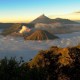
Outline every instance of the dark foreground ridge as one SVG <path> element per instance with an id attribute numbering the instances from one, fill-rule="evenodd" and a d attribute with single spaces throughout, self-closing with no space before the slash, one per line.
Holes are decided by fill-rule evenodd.
<path id="1" fill-rule="evenodd" d="M 48 32 L 44 30 L 37 30 L 34 32 L 29 36 L 24 39 L 29 40 L 52 40 L 57 38 L 59 37 L 55 36 Z"/>
<path id="2" fill-rule="evenodd" d="M 54 46 L 52 47 L 47 50 L 43 50 L 39 51 L 39 52 L 33 59 L 28 62 L 23 62 L 23 61 L 22 57 L 20 61 L 16 61 L 16 59 L 15 58 L 11 58 L 9 61 L 7 58 L 0 60 L 0 80 L 80 80 L 80 46 L 69 48 L 62 48 L 54 47 Z"/>

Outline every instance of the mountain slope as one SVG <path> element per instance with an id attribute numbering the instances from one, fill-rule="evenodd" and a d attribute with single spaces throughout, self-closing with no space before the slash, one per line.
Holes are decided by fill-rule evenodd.
<path id="1" fill-rule="evenodd" d="M 31 22 L 31 23 L 35 23 L 33 24 L 38 23 L 51 23 L 52 20 L 51 19 L 47 17 L 43 14 L 43 15 L 40 16 Z"/>
<path id="2" fill-rule="evenodd" d="M 64 19 L 60 18 L 52 19 L 49 18 L 43 14 L 43 15 L 40 16 L 31 22 L 33 24 L 40 23 L 44 23 L 48 24 L 53 23 L 57 23 L 70 24 L 77 24 L 79 23 L 68 19 Z"/>
<path id="3" fill-rule="evenodd" d="M 3 30 L 2 35 L 6 36 L 18 31 L 21 27 L 21 24 L 18 24 L 16 23 L 14 24 L 10 27 Z"/>
<path id="4" fill-rule="evenodd" d="M 30 35 L 31 36 L 26 37 L 26 40 L 49 40 L 58 38 L 59 37 L 55 36 L 48 32 L 44 30 L 37 30 Z"/>
<path id="5" fill-rule="evenodd" d="M 77 60 L 77 62 L 78 60 L 80 64 L 80 49 L 76 47 L 68 48 L 59 48 L 55 46 L 54 46 L 52 47 L 47 50 L 42 50 L 34 57 L 30 63 L 29 62 L 30 67 L 36 66 L 37 67 L 46 67 L 46 65 L 50 65 L 51 63 L 51 65 L 55 62 L 49 63 L 52 61 L 57 60 L 55 61 L 59 63 L 57 64 L 61 64 L 59 65 L 58 66 L 62 65 L 60 66 L 70 66 L 71 65 L 72 67 L 72 63 L 75 63 L 73 62 Z M 76 62 L 76 64 L 77 64 L 77 63 Z"/>
<path id="6" fill-rule="evenodd" d="M 68 19 L 56 18 L 57 19 L 52 19 L 53 22 L 56 22 L 64 24 L 77 24 L 79 23 Z"/>

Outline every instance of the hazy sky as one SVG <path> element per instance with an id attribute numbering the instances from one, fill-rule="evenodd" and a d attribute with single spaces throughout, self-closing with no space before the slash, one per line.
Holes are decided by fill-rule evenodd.
<path id="1" fill-rule="evenodd" d="M 61 18 L 68 18 L 74 20 L 80 20 L 80 0 L 0 0 L 0 22 L 26 22 L 30 21 L 39 16 L 42 14 L 44 14 L 49 17 L 52 18 L 60 17 Z"/>

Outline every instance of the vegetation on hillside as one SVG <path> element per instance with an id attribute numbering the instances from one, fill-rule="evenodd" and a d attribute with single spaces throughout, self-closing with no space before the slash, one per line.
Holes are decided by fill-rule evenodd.
<path id="1" fill-rule="evenodd" d="M 39 52 L 33 59 L 28 62 L 24 62 L 22 58 L 21 57 L 20 61 L 18 61 L 14 58 L 9 59 L 5 58 L 1 60 L 0 61 L 0 80 L 80 80 L 80 49 L 76 47 L 68 48 L 62 48 L 54 47 L 54 46 L 52 47 L 47 50 L 43 50 L 39 51 Z"/>

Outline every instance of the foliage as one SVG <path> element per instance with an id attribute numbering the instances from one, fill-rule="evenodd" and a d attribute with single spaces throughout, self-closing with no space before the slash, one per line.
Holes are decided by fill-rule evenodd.
<path id="1" fill-rule="evenodd" d="M 14 58 L 8 59 L 5 57 L 4 59 L 0 60 L 0 80 L 80 80 L 80 49 L 76 47 L 70 48 L 66 48 L 66 49 L 64 48 L 52 47 L 48 50 L 41 50 L 38 55 L 33 58 L 35 59 L 33 59 L 28 62 L 24 62 L 22 58 L 21 57 L 20 61 L 18 61 Z M 69 62 L 69 63 L 65 65 L 59 61 L 62 57 L 60 57 L 64 54 L 66 54 L 66 50 L 69 55 L 66 55 L 67 58 L 71 59 L 72 62 Z M 64 61 L 65 60 L 64 58 L 66 57 L 63 57 Z"/>

